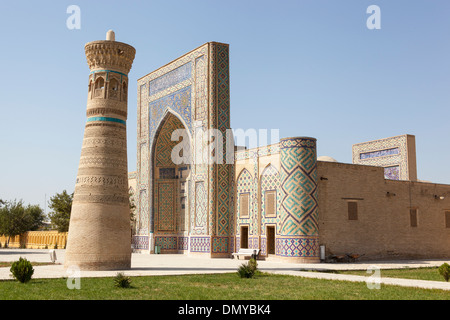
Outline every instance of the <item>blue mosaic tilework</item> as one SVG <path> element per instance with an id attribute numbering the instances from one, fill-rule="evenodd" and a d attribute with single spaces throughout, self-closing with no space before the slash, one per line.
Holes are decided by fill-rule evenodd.
<path id="1" fill-rule="evenodd" d="M 298 257 L 315 258 L 318 256 L 319 248 L 319 241 L 318 237 L 294 237 L 290 238 L 276 238 L 276 254 L 280 256 L 287 257 Z"/>
<path id="2" fill-rule="evenodd" d="M 210 238 L 208 237 L 190 237 L 190 252 L 202 252 L 206 253 L 210 252 Z"/>
<path id="3" fill-rule="evenodd" d="M 189 62 L 157 78 L 149 82 L 149 96 L 153 95 L 175 85 L 191 78 L 192 63 Z"/>
<path id="4" fill-rule="evenodd" d="M 165 111 L 169 108 L 173 110 L 178 113 L 190 131 L 192 130 L 191 111 L 191 86 L 188 86 L 173 93 L 151 102 L 149 105 L 150 114 L 149 117 L 149 123 L 151 130 L 150 134 L 151 134 L 150 141 L 152 141 L 155 134 L 156 129 L 165 114 Z"/>
<path id="5" fill-rule="evenodd" d="M 357 164 L 375 166 L 390 168 L 385 170 L 385 179 L 400 180 L 415 180 L 417 176 L 415 161 L 416 157 L 412 152 L 415 152 L 415 138 L 411 135 L 402 135 L 393 137 L 376 140 L 355 144 L 352 146 L 352 163 Z"/>
<path id="6" fill-rule="evenodd" d="M 399 154 L 399 148 L 391 148 L 393 149 L 388 149 L 370 152 L 362 153 L 360 155 L 360 159 L 364 160 L 365 159 L 374 158 L 391 155 L 395 155 Z"/>
<path id="7" fill-rule="evenodd" d="M 385 167 L 384 170 L 384 175 L 385 179 L 396 180 L 400 180 L 400 167 L 398 166 L 393 166 L 391 167 Z"/>
<path id="8" fill-rule="evenodd" d="M 144 235 L 146 236 L 133 236 L 133 241 L 134 249 L 139 250 L 148 250 L 149 248 L 149 243 L 148 236 Z"/>
<path id="9" fill-rule="evenodd" d="M 88 119 L 87 117 L 87 122 L 100 121 L 113 122 L 123 124 L 125 125 L 126 123 L 126 121 L 120 119 L 108 117 L 89 117 Z"/>
<path id="10" fill-rule="evenodd" d="M 283 194 L 281 205 L 282 210 L 280 235 L 318 235 L 318 212 L 317 189 L 317 175 L 315 138 L 290 138 L 281 140 L 280 158 L 281 162 L 281 187 Z"/>

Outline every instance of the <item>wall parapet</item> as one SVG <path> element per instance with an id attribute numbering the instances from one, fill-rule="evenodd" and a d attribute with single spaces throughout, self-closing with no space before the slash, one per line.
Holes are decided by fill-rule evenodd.
<path id="1" fill-rule="evenodd" d="M 29 231 L 19 235 L 10 238 L 8 246 L 10 248 L 18 248 L 41 249 L 51 249 L 56 248 L 60 249 L 66 247 L 67 237 L 67 232 L 49 231 Z M 3 248 L 5 245 L 8 241 L 8 237 L 3 235 L 4 236 L 0 236 L 0 242 Z"/>

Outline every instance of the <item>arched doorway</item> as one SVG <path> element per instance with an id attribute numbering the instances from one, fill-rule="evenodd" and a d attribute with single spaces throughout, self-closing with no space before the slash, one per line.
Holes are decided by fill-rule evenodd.
<path id="1" fill-rule="evenodd" d="M 163 119 L 155 136 L 152 153 L 153 173 L 153 224 L 155 249 L 162 253 L 183 253 L 187 248 L 186 244 L 188 236 L 189 224 L 188 187 L 188 180 L 190 177 L 190 163 L 176 161 L 183 157 L 183 152 L 189 152 L 189 148 L 181 149 L 177 155 L 173 153 L 174 148 L 182 142 L 187 137 L 187 133 L 177 141 L 172 141 L 172 133 L 177 129 L 187 130 L 178 117 L 171 113 L 167 113 L 166 117 Z"/>

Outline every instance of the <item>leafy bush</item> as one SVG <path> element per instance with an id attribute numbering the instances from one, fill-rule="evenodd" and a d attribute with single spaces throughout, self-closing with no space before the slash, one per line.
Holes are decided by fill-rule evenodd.
<path id="1" fill-rule="evenodd" d="M 450 265 L 446 263 L 443 263 L 438 269 L 439 273 L 444 277 L 445 281 L 447 281 L 448 282 L 450 278 Z"/>
<path id="2" fill-rule="evenodd" d="M 28 260 L 21 257 L 20 256 L 19 261 L 14 262 L 11 267 L 10 270 L 14 278 L 22 283 L 25 283 L 31 280 L 32 276 L 34 272 L 34 269 L 32 265 Z"/>
<path id="3" fill-rule="evenodd" d="M 238 269 L 238 273 L 241 278 L 251 278 L 255 275 L 258 270 L 257 268 L 257 264 L 256 259 L 253 259 L 253 258 L 249 260 L 247 264 L 243 263 Z"/>
<path id="4" fill-rule="evenodd" d="M 114 279 L 114 283 L 116 287 L 123 288 L 129 288 L 131 285 L 131 281 L 130 277 L 126 276 L 122 273 L 117 273 Z"/>

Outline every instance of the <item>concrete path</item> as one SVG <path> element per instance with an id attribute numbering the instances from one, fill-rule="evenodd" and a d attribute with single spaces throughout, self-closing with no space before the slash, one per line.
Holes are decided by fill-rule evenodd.
<path id="1" fill-rule="evenodd" d="M 270 273 L 291 275 L 312 278 L 365 282 L 372 288 L 380 283 L 383 284 L 434 289 L 450 290 L 450 282 L 400 279 L 383 277 L 383 269 L 413 268 L 438 266 L 445 262 L 450 263 L 450 260 L 379 261 L 351 263 L 294 264 L 269 260 L 264 261 L 258 261 L 258 266 L 261 271 Z M 132 254 L 132 269 L 122 271 L 128 276 L 168 275 L 191 274 L 234 273 L 244 261 L 233 259 L 212 259 L 194 255 L 160 254 L 161 255 Z M 56 253 L 57 259 L 56 264 L 44 266 L 35 266 L 34 278 L 60 278 L 74 276 L 73 270 L 64 268 L 64 262 L 65 250 L 57 248 Z M 0 249 L 0 261 L 16 261 L 22 256 L 32 262 L 51 262 L 49 250 L 29 249 Z M 380 277 L 375 277 L 374 272 L 370 272 L 365 276 L 346 275 L 323 272 L 335 270 L 370 270 L 378 270 Z M 102 277 L 115 276 L 120 270 L 115 271 L 80 271 L 80 277 Z M 9 267 L 0 269 L 0 280 L 11 279 Z M 310 272 L 305 270 L 312 270 L 316 272 Z"/>

